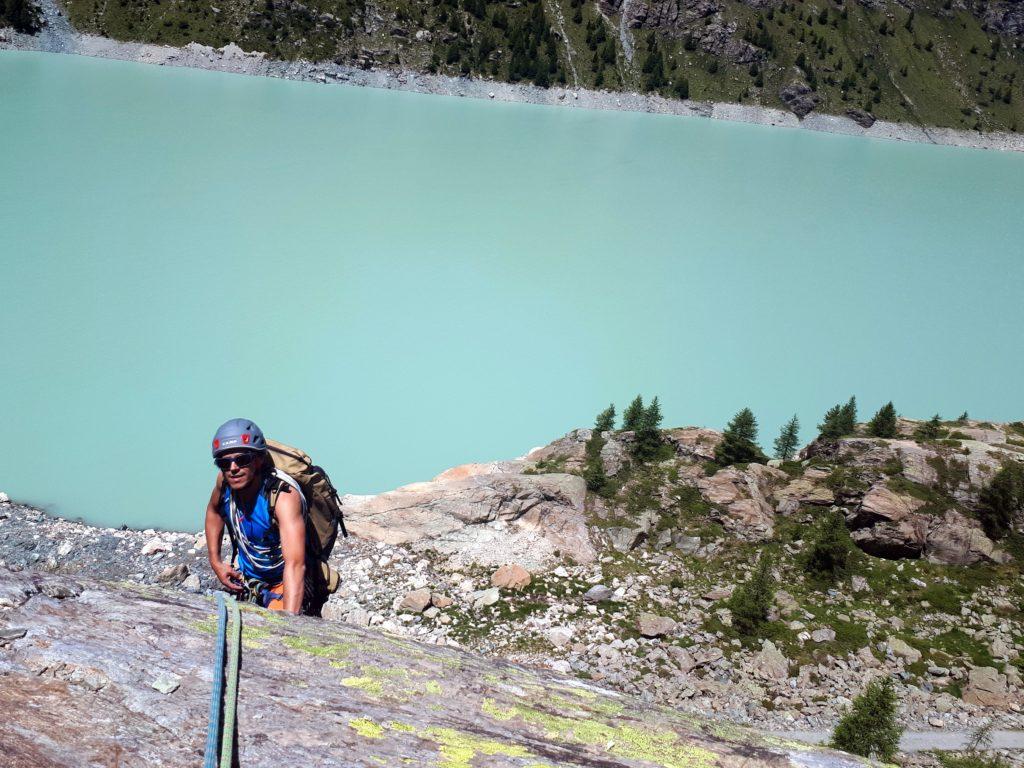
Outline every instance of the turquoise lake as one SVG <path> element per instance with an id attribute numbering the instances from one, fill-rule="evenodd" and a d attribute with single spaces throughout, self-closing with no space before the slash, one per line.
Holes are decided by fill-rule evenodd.
<path id="1" fill-rule="evenodd" d="M 781 423 L 797 412 L 808 440 L 826 407 L 855 393 L 864 418 L 890 398 L 904 415 L 1020 419 L 1024 373 L 1024 156 L 871 140 L 689 118 L 551 108 L 282 81 L 55 55 L 5 52 L 0 62 L 0 490 L 66 515 L 104 524 L 198 529 L 214 472 L 208 451 L 213 430 L 227 417 L 251 417 L 273 437 L 302 446 L 329 469 L 343 492 L 373 493 L 425 478 L 458 463 L 515 457 L 593 419 L 612 400 L 621 408 L 637 393 L 660 396 L 668 425 L 721 425 L 746 404 L 760 417 L 762 444 L 769 449 Z"/>

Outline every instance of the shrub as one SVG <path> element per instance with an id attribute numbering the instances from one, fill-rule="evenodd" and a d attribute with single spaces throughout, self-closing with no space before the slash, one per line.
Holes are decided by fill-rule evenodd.
<path id="1" fill-rule="evenodd" d="M 1011 531 L 1015 517 L 1024 514 L 1024 465 L 1013 463 L 1002 468 L 995 476 L 989 485 L 981 491 L 978 511 L 979 519 L 986 534 L 993 539 L 1003 538 Z"/>
<path id="2" fill-rule="evenodd" d="M 891 762 L 895 755 L 903 729 L 898 720 L 896 693 L 891 677 L 884 677 L 871 682 L 862 694 L 855 698 L 849 711 L 843 716 L 833 732 L 830 746 L 866 757 L 874 756 L 886 762 Z"/>
<path id="3" fill-rule="evenodd" d="M 744 408 L 733 417 L 723 433 L 723 442 L 716 448 L 715 455 L 716 463 L 723 466 L 741 463 L 765 463 L 767 459 L 756 442 L 758 431 L 756 418 L 749 408 Z"/>
<path id="4" fill-rule="evenodd" d="M 767 623 L 775 591 L 774 580 L 771 573 L 772 561 L 768 555 L 762 555 L 757 562 L 754 572 L 749 580 L 736 588 L 726 604 L 732 614 L 732 623 L 739 633 L 746 637 L 756 637 L 760 629 Z"/>
<path id="5" fill-rule="evenodd" d="M 846 576 L 851 568 L 854 547 L 841 512 L 827 514 L 819 525 L 801 558 L 801 564 L 805 572 L 811 580 L 820 584 L 830 586 Z"/>
<path id="6" fill-rule="evenodd" d="M 961 611 L 963 600 L 960 594 L 949 584 L 932 584 L 922 590 L 920 594 L 920 599 L 926 601 L 938 611 L 949 614 L 959 616 Z"/>
<path id="7" fill-rule="evenodd" d="M 939 414 L 935 414 L 930 420 L 919 425 L 914 431 L 913 435 L 916 440 L 935 440 L 942 436 L 942 421 Z"/>

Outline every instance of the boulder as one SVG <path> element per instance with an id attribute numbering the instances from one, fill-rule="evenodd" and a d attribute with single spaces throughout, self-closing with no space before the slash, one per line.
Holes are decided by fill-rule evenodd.
<path id="1" fill-rule="evenodd" d="M 407 593 L 402 599 L 398 606 L 398 611 L 416 613 L 422 613 L 431 603 L 431 594 L 430 590 L 426 588 L 422 588 Z"/>
<path id="2" fill-rule="evenodd" d="M 816 643 L 831 642 L 835 640 L 836 634 L 834 630 L 830 628 L 820 628 L 810 632 L 810 639 Z"/>
<path id="3" fill-rule="evenodd" d="M 496 604 L 500 599 L 500 591 L 496 586 L 492 588 L 475 592 L 471 595 L 473 602 L 473 609 L 478 610 L 481 608 Z"/>
<path id="4" fill-rule="evenodd" d="M 751 666 L 753 673 L 767 680 L 783 680 L 788 677 L 789 661 L 770 640 L 764 640 L 760 651 L 752 659 Z"/>
<path id="5" fill-rule="evenodd" d="M 140 551 L 142 555 L 147 556 L 155 554 L 159 552 L 168 552 L 172 551 L 171 544 L 157 537 L 147 541 L 142 547 Z"/>
<path id="6" fill-rule="evenodd" d="M 845 113 L 847 116 L 863 128 L 870 128 L 876 120 L 875 116 L 871 113 L 858 108 L 848 108 Z"/>
<path id="7" fill-rule="evenodd" d="M 431 604 L 436 607 L 442 610 L 453 605 L 453 600 L 447 596 L 441 593 L 432 593 L 431 598 Z"/>
<path id="8" fill-rule="evenodd" d="M 568 644 L 571 640 L 573 636 L 573 631 L 565 627 L 555 627 L 548 630 L 546 634 L 548 640 L 555 648 L 560 648 Z"/>
<path id="9" fill-rule="evenodd" d="M 516 564 L 500 566 L 491 577 L 491 582 L 492 586 L 515 591 L 519 591 L 530 585 L 532 579 L 530 573 L 522 567 Z"/>
<path id="10" fill-rule="evenodd" d="M 938 520 L 933 522 L 928 531 L 925 542 L 925 556 L 930 562 L 954 565 L 971 565 L 981 562 L 1004 562 L 1007 557 L 984 533 L 976 522 L 970 520 L 954 510 L 949 510 Z"/>
<path id="11" fill-rule="evenodd" d="M 671 537 L 672 545 L 679 550 L 682 555 L 695 555 L 700 548 L 702 541 L 699 536 L 690 536 L 677 531 L 673 531 Z"/>
<path id="12" fill-rule="evenodd" d="M 597 603 L 606 601 L 611 599 L 614 593 L 612 589 L 604 585 L 598 584 L 590 588 L 583 596 L 585 601 L 591 603 Z"/>
<path id="13" fill-rule="evenodd" d="M 584 509 L 586 486 L 582 477 L 564 474 L 531 475 L 496 472 L 412 484 L 374 497 L 345 497 L 343 506 L 347 527 L 355 536 L 392 544 L 407 544 L 415 551 L 433 550 L 448 559 L 453 568 L 475 563 L 496 566 L 514 561 L 535 573 L 559 565 L 564 558 L 585 564 L 595 561 L 596 554 L 588 533 Z"/>
<path id="14" fill-rule="evenodd" d="M 1010 699 L 1007 687 L 1007 680 L 1006 675 L 1000 673 L 993 667 L 975 667 L 970 670 L 967 684 L 964 688 L 962 698 L 964 702 L 980 706 L 1004 708 L 1009 704 Z"/>
<path id="15" fill-rule="evenodd" d="M 637 624 L 638 630 L 642 636 L 650 638 L 655 638 L 664 636 L 674 631 L 676 623 L 673 619 L 646 612 L 640 614 Z"/>
<path id="16" fill-rule="evenodd" d="M 891 636 L 887 638 L 886 644 L 895 657 L 903 659 L 906 663 L 911 664 L 915 663 L 921 659 L 922 653 L 917 649 L 911 646 L 899 637 Z"/>
<path id="17" fill-rule="evenodd" d="M 189 576 L 189 567 L 185 564 L 181 563 L 176 565 L 166 567 L 157 575 L 157 581 L 166 584 L 179 584 Z"/>
<path id="18" fill-rule="evenodd" d="M 628 553 L 637 547 L 647 539 L 647 531 L 642 528 L 619 526 L 606 528 L 605 533 L 612 548 L 621 553 Z"/>

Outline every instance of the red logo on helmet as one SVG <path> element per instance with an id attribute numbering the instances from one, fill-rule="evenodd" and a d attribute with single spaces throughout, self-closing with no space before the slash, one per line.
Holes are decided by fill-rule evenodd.
<path id="1" fill-rule="evenodd" d="M 250 438 L 250 434 L 246 433 L 243 433 L 242 438 L 243 445 L 249 443 Z"/>
<path id="2" fill-rule="evenodd" d="M 214 439 L 213 444 L 214 449 L 220 448 L 219 447 L 220 442 L 219 439 Z"/>

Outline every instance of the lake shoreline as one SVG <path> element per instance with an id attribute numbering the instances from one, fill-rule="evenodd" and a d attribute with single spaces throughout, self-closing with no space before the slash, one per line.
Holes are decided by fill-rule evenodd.
<path id="1" fill-rule="evenodd" d="M 682 101 L 654 95 L 558 87 L 546 89 L 530 85 L 403 71 L 363 69 L 329 62 L 273 60 L 258 52 L 245 52 L 232 43 L 218 49 L 196 43 L 180 47 L 121 41 L 77 32 L 53 0 L 43 0 L 41 7 L 47 26 L 35 37 L 0 29 L 0 50 L 14 50 L 65 53 L 164 66 L 172 66 L 329 84 L 338 84 L 515 103 L 699 117 L 870 138 L 1003 151 L 1024 152 L 1024 134 L 1002 133 L 982 133 L 877 120 L 867 129 L 847 116 L 812 113 L 801 119 L 789 111 L 762 106 L 717 102 Z"/>

